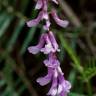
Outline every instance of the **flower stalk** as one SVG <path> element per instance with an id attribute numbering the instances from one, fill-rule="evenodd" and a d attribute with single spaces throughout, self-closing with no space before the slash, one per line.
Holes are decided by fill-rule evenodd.
<path id="1" fill-rule="evenodd" d="M 51 10 L 51 12 L 48 12 L 48 1 L 50 0 L 37 0 L 37 2 L 35 8 L 35 9 L 40 10 L 40 11 L 36 19 L 31 20 L 27 22 L 27 26 L 30 27 L 32 27 L 37 25 L 41 22 L 39 21 L 45 20 L 45 24 L 43 26 L 44 30 L 46 30 L 46 33 L 41 34 L 40 39 L 37 45 L 35 46 L 30 46 L 28 49 L 29 53 L 36 54 L 40 52 L 45 53 L 43 54 L 48 55 L 48 58 L 42 62 L 44 63 L 44 64 L 47 68 L 48 72 L 46 76 L 38 78 L 36 81 L 42 86 L 43 86 L 51 82 L 52 82 L 51 88 L 50 89 L 48 93 L 46 94 L 49 96 L 67 96 L 67 95 L 70 91 L 71 85 L 69 81 L 65 80 L 64 75 L 64 74 L 61 69 L 59 60 L 57 59 L 56 52 L 60 52 L 59 46 L 52 31 L 50 30 L 51 24 L 49 15 L 51 15 L 58 26 L 59 25 L 61 27 L 66 28 L 69 23 L 67 20 L 61 20 L 57 14 L 56 10 L 54 9 Z M 58 1 L 56 0 L 51 0 L 56 4 L 58 4 Z"/>

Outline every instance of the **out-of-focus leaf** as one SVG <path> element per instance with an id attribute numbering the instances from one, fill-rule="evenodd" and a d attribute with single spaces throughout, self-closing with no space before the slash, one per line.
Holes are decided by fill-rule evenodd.
<path id="1" fill-rule="evenodd" d="M 4 69 L 3 70 L 4 79 L 6 80 L 7 84 L 10 84 L 8 85 L 13 86 L 13 81 L 12 83 L 13 79 L 12 74 L 13 70 L 13 66 L 12 62 L 9 61 L 9 59 L 7 59 L 5 65 Z"/>
<path id="2" fill-rule="evenodd" d="M 15 43 L 16 43 L 16 41 L 25 23 L 25 21 L 21 19 L 18 23 L 17 26 L 16 26 L 14 31 L 10 39 L 7 44 L 6 49 L 8 52 L 12 51 L 13 48 Z"/>
<path id="3" fill-rule="evenodd" d="M 2 79 L 1 81 L 0 79 L 0 87 L 4 86 L 6 83 L 4 82 L 6 81 Z"/>
<path id="4" fill-rule="evenodd" d="M 22 4 L 21 2 L 21 9 L 24 14 L 25 9 L 26 11 L 27 6 L 30 1 L 31 0 L 21 0 Z"/>
<path id="5" fill-rule="evenodd" d="M 83 80 L 88 82 L 93 76 L 96 76 L 96 59 L 92 58 L 90 59 L 89 60 L 88 64 L 86 64 L 86 66 L 84 68 L 84 73 L 85 75 L 84 76 L 86 77 L 82 77 L 82 81 Z"/>
<path id="6" fill-rule="evenodd" d="M 17 92 L 14 91 L 12 87 L 8 86 L 7 86 L 5 90 L 2 94 L 3 95 L 0 95 L 1 96 L 19 96 Z"/>
<path id="7" fill-rule="evenodd" d="M 0 25 L 0 39 L 2 36 L 6 31 L 6 30 L 8 27 L 10 23 L 13 18 L 13 16 L 7 14 L 5 15 L 4 13 L 4 17 L 0 17 L 2 18 Z M 2 14 L 2 16 L 3 16 L 3 15 Z"/>
<path id="8" fill-rule="evenodd" d="M 68 96 L 88 96 L 86 95 L 80 94 L 73 92 L 75 93 L 70 92 Z"/>
<path id="9" fill-rule="evenodd" d="M 23 84 L 19 89 L 18 93 L 21 94 L 22 94 L 22 93 L 26 88 L 25 84 L 24 86 Z"/>
<path id="10" fill-rule="evenodd" d="M 76 76 L 76 71 L 75 70 L 71 70 L 70 74 L 69 75 L 68 79 L 73 86 L 75 84 Z"/>
<path id="11" fill-rule="evenodd" d="M 20 51 L 20 54 L 24 54 L 25 50 L 26 51 L 29 44 L 33 38 L 34 34 L 36 30 L 36 27 L 32 28 L 31 28 L 29 32 L 28 33 L 28 34 L 25 39 Z"/>

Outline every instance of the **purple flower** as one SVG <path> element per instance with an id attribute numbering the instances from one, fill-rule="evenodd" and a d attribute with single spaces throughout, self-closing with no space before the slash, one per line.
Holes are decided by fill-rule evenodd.
<path id="1" fill-rule="evenodd" d="M 41 20 L 44 19 L 48 20 L 48 13 L 45 11 L 40 11 L 40 12 L 37 18 L 29 21 L 28 20 L 27 25 L 28 27 L 32 27 L 38 25 Z"/>
<path id="2" fill-rule="evenodd" d="M 51 43 L 48 32 L 44 37 L 46 38 L 44 38 L 46 43 L 45 44 L 43 48 L 42 47 L 41 52 L 43 52 L 45 54 L 49 54 L 51 52 L 55 52 L 55 51 L 52 45 L 52 41 Z"/>
<path id="3" fill-rule="evenodd" d="M 57 72 L 56 70 L 58 70 L 60 66 L 59 67 L 60 63 L 56 58 L 55 54 L 54 53 L 50 53 L 49 55 L 49 59 L 44 60 L 44 63 L 45 65 L 48 69 L 48 74 L 46 76 L 42 77 L 41 77 L 38 79 L 37 80 L 38 83 L 43 86 L 47 84 L 51 81 L 53 77 L 57 78 L 58 74 Z M 60 72 L 62 71 L 58 71 L 59 72 Z"/>
<path id="4" fill-rule="evenodd" d="M 69 22 L 66 20 L 61 20 L 58 16 L 55 9 L 54 8 L 51 12 L 51 14 L 56 23 L 60 26 L 64 28 L 68 26 Z"/>
<path id="5" fill-rule="evenodd" d="M 53 71 L 54 69 L 53 74 L 51 78 L 52 82 L 52 85 L 48 93 L 47 94 L 47 95 L 54 96 L 67 96 L 67 95 L 70 91 L 71 86 L 70 82 L 64 79 L 63 74 L 60 67 L 59 65 L 58 68 L 54 68 Z"/>
<path id="6" fill-rule="evenodd" d="M 45 66 L 48 68 L 48 74 L 46 76 L 38 78 L 37 81 L 41 86 L 43 86 L 51 82 L 52 80 L 52 84 L 50 89 L 48 93 L 47 94 L 47 95 L 52 96 L 57 96 L 55 95 L 62 96 L 67 96 L 67 95 L 70 91 L 71 85 L 69 81 L 65 80 L 63 76 L 64 74 L 61 69 L 60 67 L 60 63 L 56 58 L 55 54 L 54 53 L 50 53 L 49 56 L 49 58 L 45 60 L 44 61 Z"/>
<path id="7" fill-rule="evenodd" d="M 48 93 L 47 94 L 47 95 L 54 96 L 67 96 L 67 95 L 70 91 L 71 86 L 70 82 L 64 79 L 63 74 L 57 69 L 59 68 L 54 68 L 53 74 L 51 78 L 52 82 L 52 85 Z M 60 66 L 59 67 L 60 69 Z"/>
<path id="8" fill-rule="evenodd" d="M 42 77 L 41 76 L 38 80 L 37 78 L 37 82 L 42 86 L 43 86 L 47 84 L 52 81 L 52 84 L 50 89 L 48 93 L 47 94 L 47 95 L 54 96 L 58 95 L 59 96 L 67 96 L 67 94 L 68 94 L 71 87 L 71 83 L 70 85 L 69 81 L 65 80 L 63 76 L 64 74 L 61 69 L 60 67 L 60 63 L 56 58 L 55 54 L 54 53 L 50 53 L 48 59 L 44 60 L 44 63 L 45 65 L 48 69 L 48 74 L 46 76 Z"/>
<path id="9" fill-rule="evenodd" d="M 42 52 L 45 54 L 49 54 L 47 53 L 53 52 L 53 53 L 57 51 L 57 52 L 61 50 L 58 48 L 58 45 L 52 32 L 51 31 L 48 33 L 47 34 L 45 37 L 45 41 L 46 41 L 45 47 L 41 49 L 41 53 Z"/>
<path id="10" fill-rule="evenodd" d="M 36 5 L 35 8 L 36 9 L 41 9 L 42 7 L 42 9 L 39 13 L 39 14 L 36 19 L 31 20 L 27 22 L 27 26 L 30 27 L 32 27 L 38 25 L 41 20 L 45 19 L 46 21 L 46 23 L 49 19 L 47 9 L 47 0 L 38 0 Z"/>
<path id="11" fill-rule="evenodd" d="M 47 95 L 52 96 L 67 96 L 68 92 L 69 93 L 71 86 L 70 82 L 64 79 L 66 78 L 62 77 L 64 76 L 64 74 L 61 69 L 60 67 L 60 63 L 56 56 L 56 52 L 59 52 L 60 50 L 54 35 L 53 32 L 50 31 L 49 28 L 51 24 L 49 19 L 48 8 L 48 0 L 37 0 L 37 2 L 35 8 L 35 9 L 39 9 L 40 11 L 37 17 L 37 18 L 34 19 L 27 22 L 28 27 L 30 27 L 38 25 L 40 21 L 44 19 L 45 21 L 45 25 L 43 25 L 43 28 L 49 32 L 47 33 L 42 34 L 38 43 L 36 46 L 32 46 L 28 48 L 29 53 L 36 54 L 40 52 L 43 52 L 44 54 L 48 54 L 48 58 L 47 59 L 43 61 L 44 65 L 47 67 L 48 71 L 47 75 L 43 77 L 38 78 L 36 81 L 42 86 L 44 86 L 51 82 L 52 84 L 50 89 L 48 93 L 47 94 Z M 51 12 L 51 14 L 55 22 L 60 26 L 65 28 L 70 23 L 66 20 L 61 20 L 58 16 L 55 9 L 54 8 Z M 56 0 L 50 0 L 52 1 L 57 4 L 58 4 L 58 1 Z"/>
<path id="12" fill-rule="evenodd" d="M 56 41 L 52 32 L 48 33 L 45 33 L 41 35 L 39 42 L 36 46 L 32 46 L 28 48 L 29 53 L 36 54 L 41 51 L 42 52 L 45 54 L 49 54 L 50 52 L 54 52 L 53 53 L 60 50 L 59 48 L 58 50 L 58 45 Z"/>

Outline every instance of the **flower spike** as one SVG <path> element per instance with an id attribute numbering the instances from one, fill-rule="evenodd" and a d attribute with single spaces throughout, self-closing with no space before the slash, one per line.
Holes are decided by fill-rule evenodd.
<path id="1" fill-rule="evenodd" d="M 39 83 L 42 86 L 44 86 L 50 83 L 51 83 L 51 87 L 48 93 L 46 94 L 49 96 L 68 96 L 66 95 L 70 92 L 71 86 L 71 85 L 69 81 L 65 80 L 64 75 L 60 66 L 60 61 L 57 59 L 56 52 L 60 52 L 59 46 L 52 31 L 50 29 L 51 24 L 50 19 L 52 18 L 49 18 L 49 14 L 50 12 L 48 12 L 48 0 L 37 0 L 37 2 L 35 8 L 36 9 L 40 9 L 40 11 L 36 19 L 31 20 L 27 22 L 27 26 L 30 27 L 37 26 L 40 22 L 40 21 L 44 19 L 45 21 L 45 25 L 43 25 L 44 30 L 48 31 L 47 32 L 42 34 L 37 45 L 36 46 L 32 46 L 28 47 L 28 49 L 29 53 L 33 54 L 37 54 L 37 53 L 41 52 L 49 56 L 48 57 L 48 58 L 43 61 L 44 64 L 47 69 L 48 70 L 47 75 L 43 76 L 45 77 L 40 77 L 36 80 L 38 84 Z M 58 16 L 55 9 L 53 9 L 51 10 L 51 14 L 55 22 L 60 26 L 64 28 L 68 26 L 69 22 L 66 20 L 61 20 Z M 58 1 L 56 0 L 51 0 L 55 3 L 58 4 Z"/>

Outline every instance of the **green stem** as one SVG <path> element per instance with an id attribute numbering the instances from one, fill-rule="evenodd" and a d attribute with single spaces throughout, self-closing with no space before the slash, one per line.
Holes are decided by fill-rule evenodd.
<path id="1" fill-rule="evenodd" d="M 87 83 L 87 87 L 88 91 L 86 92 L 88 92 L 88 96 L 94 96 L 92 94 L 92 90 L 91 86 L 90 81 L 85 82 Z"/>

